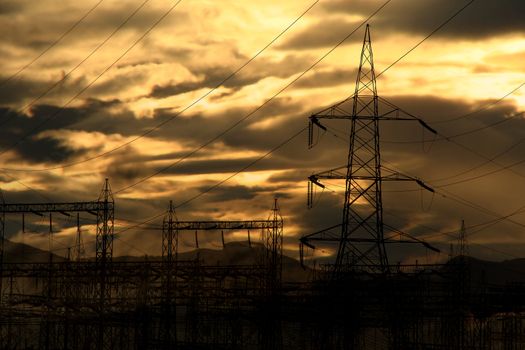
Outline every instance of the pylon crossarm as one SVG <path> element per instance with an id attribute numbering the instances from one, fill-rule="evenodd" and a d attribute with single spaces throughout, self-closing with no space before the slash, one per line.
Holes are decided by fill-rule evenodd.
<path id="1" fill-rule="evenodd" d="M 339 228 L 343 224 L 337 224 L 335 225 L 316 232 L 303 236 L 300 239 L 301 244 L 303 244 L 312 249 L 315 249 L 315 246 L 310 242 L 321 241 L 331 241 L 338 242 L 340 239 L 340 230 L 335 231 L 333 230 Z"/>
<path id="2" fill-rule="evenodd" d="M 426 184 L 420 179 L 415 177 L 409 176 L 393 170 L 386 167 L 382 167 L 382 172 L 390 172 L 390 174 L 382 176 L 381 179 L 383 181 L 411 181 L 416 182 L 419 186 L 428 191 L 433 193 L 436 191 L 435 190 Z"/>
<path id="3" fill-rule="evenodd" d="M 33 203 L 29 204 L 25 203 L 8 204 L 0 203 L 0 211 L 9 214 L 31 213 L 40 216 L 44 213 L 52 213 L 56 212 L 70 217 L 70 212 L 84 212 L 91 213 L 96 215 L 97 211 L 102 209 L 104 205 L 103 202 L 97 201 L 93 201 L 91 202 L 82 202 L 60 203 Z M 109 203 L 111 206 L 113 203 Z"/>
<path id="4" fill-rule="evenodd" d="M 318 180 L 323 179 L 347 179 L 346 173 L 339 172 L 344 169 L 346 172 L 347 166 L 345 165 L 339 167 L 328 170 L 318 173 L 311 175 L 308 179 L 313 182 L 321 186 L 322 184 L 319 183 Z M 381 179 L 390 180 L 388 179 L 394 180 L 405 181 L 416 181 L 416 179 L 399 173 L 394 173 L 396 174 L 381 177 Z M 377 177 L 370 175 L 371 176 L 361 175 L 356 175 L 351 177 L 352 179 L 357 180 L 375 180 Z"/>
<path id="5" fill-rule="evenodd" d="M 203 231 L 232 230 L 250 229 L 257 230 L 264 229 L 283 228 L 283 220 L 250 220 L 240 221 L 236 221 L 177 221 L 173 223 L 174 229 L 181 231 Z"/>
<path id="6" fill-rule="evenodd" d="M 334 116 L 334 112 L 338 111 L 342 112 L 346 112 L 346 109 L 342 107 L 344 104 L 349 103 L 353 103 L 354 95 L 352 95 L 347 98 L 337 103 L 323 109 L 316 113 L 312 114 L 312 116 L 325 116 L 327 117 Z M 347 112 L 348 115 L 351 112 Z"/>
<path id="7" fill-rule="evenodd" d="M 317 180 L 322 179 L 346 179 L 346 173 L 347 165 L 343 166 L 332 169 L 315 174 L 314 174 L 308 177 L 309 181 L 321 187 L 325 187 Z M 341 170 L 345 170 L 345 173 L 341 172 Z"/>
<path id="8" fill-rule="evenodd" d="M 345 115 L 314 115 L 309 118 L 312 124 L 317 126 L 326 131 L 326 127 L 320 123 L 320 119 L 343 120 L 355 119 L 356 120 L 371 120 L 394 121 L 416 121 L 420 123 L 423 127 L 429 131 L 434 134 L 438 134 L 438 132 L 427 124 L 424 120 L 416 117 L 405 117 L 399 116 L 399 110 L 392 110 L 380 114 L 377 116 L 371 115 L 366 115 L 352 116 L 351 114 Z"/>
<path id="9" fill-rule="evenodd" d="M 320 128 L 326 131 L 326 127 L 322 125 L 320 120 L 325 119 L 330 119 L 347 120 L 351 119 L 360 120 L 372 120 L 395 121 L 416 121 L 420 123 L 422 127 L 434 134 L 438 134 L 438 132 L 427 124 L 423 119 L 406 111 L 381 97 L 377 97 L 380 104 L 378 108 L 379 112 L 377 116 L 372 113 L 356 113 L 359 115 L 351 115 L 353 114 L 340 106 L 347 102 L 353 100 L 353 96 L 345 100 L 324 110 L 310 116 L 310 122 L 311 126 L 315 125 Z M 370 101 L 361 108 L 361 112 L 363 112 L 373 99 L 373 96 L 359 95 L 359 99 L 370 98 Z"/>
<path id="10" fill-rule="evenodd" d="M 421 244 L 428 249 L 439 253 L 441 252 L 441 250 L 433 246 L 429 243 L 425 241 L 415 237 L 405 232 L 395 228 L 387 224 L 384 224 L 387 228 L 399 235 L 409 238 L 411 243 L 417 243 Z M 392 240 L 393 236 L 385 239 L 385 244 L 387 239 L 391 241 L 393 243 L 400 242 L 400 243 L 405 241 L 396 240 Z"/>

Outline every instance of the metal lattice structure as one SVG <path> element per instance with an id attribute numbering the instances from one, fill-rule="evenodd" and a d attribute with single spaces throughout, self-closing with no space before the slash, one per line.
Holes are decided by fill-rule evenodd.
<path id="1" fill-rule="evenodd" d="M 165 262 L 169 264 L 173 263 L 177 258 L 178 246 L 178 224 L 173 205 L 172 201 L 170 201 L 168 211 L 166 215 L 163 220 L 162 233 L 162 257 Z"/>
<path id="2" fill-rule="evenodd" d="M 365 271 L 354 271 L 348 279 L 326 284 L 326 279 L 290 281 L 290 269 L 284 275 L 282 269 L 290 268 L 291 259 L 283 255 L 283 221 L 276 200 L 269 217 L 265 220 L 227 221 L 178 221 L 171 202 L 162 223 L 162 257 L 155 258 L 143 257 L 140 261 L 100 260 L 95 256 L 82 259 L 64 259 L 49 253 L 49 260 L 29 263 L 3 262 L 1 266 L 0 345 L 2 349 L 203 349 L 368 349 L 395 350 L 423 348 L 448 349 L 519 349 L 525 347 L 525 285 L 495 286 L 477 282 L 472 289 L 463 269 L 450 264 L 436 265 L 397 266 L 399 273 L 375 274 Z M 241 255 L 253 257 L 251 263 L 235 264 L 210 263 L 204 256 L 205 249 L 199 249 L 194 259 L 181 260 L 177 250 L 180 231 L 194 231 L 209 235 L 228 230 L 234 232 L 259 229 L 261 239 L 253 246 L 242 245 Z M 60 213 L 67 216 L 84 212 L 95 214 L 110 207 L 108 195 L 95 202 L 61 203 L 2 204 L 3 215 Z"/>
<path id="3" fill-rule="evenodd" d="M 358 73 L 354 93 L 352 97 L 312 115 L 309 124 L 309 146 L 313 144 L 314 127 L 327 131 L 321 122 L 324 118 L 350 121 L 349 147 L 346 164 L 340 167 L 312 175 L 309 179 L 308 205 L 312 204 L 313 185 L 324 187 L 321 180 L 326 179 L 338 179 L 345 180 L 345 189 L 342 222 L 327 229 L 301 237 L 301 244 L 314 248 L 314 242 L 334 242 L 338 244 L 334 267 L 334 277 L 345 270 L 360 268 L 374 272 L 387 273 L 389 264 L 385 244 L 389 243 L 384 234 L 382 184 L 386 181 L 415 181 L 425 188 L 431 190 L 419 180 L 384 167 L 381 163 L 380 142 L 380 122 L 387 120 L 416 120 L 433 132 L 425 123 L 383 99 L 378 98 L 371 37 L 369 25 L 367 25 L 364 37 Z"/>
<path id="4" fill-rule="evenodd" d="M 282 257 L 283 235 L 283 219 L 279 207 L 277 199 L 275 199 L 273 208 L 272 208 L 271 213 L 266 222 L 266 227 L 263 226 L 262 237 L 262 241 L 265 245 L 264 254 L 264 264 L 267 266 L 269 275 L 268 281 L 272 284 L 266 287 L 272 290 L 276 290 L 280 284 L 282 279 Z"/>
<path id="5" fill-rule="evenodd" d="M 97 214 L 96 250 L 96 260 L 102 264 L 111 262 L 113 255 L 114 225 L 114 201 L 110 185 L 107 178 L 106 181 L 98 199 Z"/>

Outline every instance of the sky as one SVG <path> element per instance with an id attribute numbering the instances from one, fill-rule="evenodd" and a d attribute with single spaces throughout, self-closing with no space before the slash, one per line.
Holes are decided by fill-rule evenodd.
<path id="1" fill-rule="evenodd" d="M 435 137 L 416 122 L 383 122 L 380 130 L 382 164 L 422 180 L 437 192 L 424 192 L 415 183 L 383 184 L 384 222 L 442 249 L 439 255 L 414 244 L 392 248 L 391 261 L 430 262 L 447 260 L 450 243 L 455 244 L 462 219 L 466 223 L 470 255 L 496 261 L 523 256 L 525 232 L 524 183 L 525 112 L 525 34 L 522 15 L 525 11 L 524 1 L 392 0 L 388 2 L 372 0 L 267 1 L 155 0 L 116 0 L 57 1 L 1 0 L 0 5 L 0 188 L 7 203 L 92 201 L 98 197 L 105 178 L 109 178 L 116 199 L 115 255 L 160 255 L 160 231 L 148 226 L 159 225 L 170 200 L 174 200 L 178 220 L 243 220 L 267 218 L 276 196 L 284 219 L 285 253 L 297 257 L 298 237 L 341 222 L 345 183 L 328 180 L 325 190 L 317 189 L 314 208 L 306 209 L 307 176 L 346 164 L 349 124 L 341 121 L 328 122 L 329 132 L 316 134 L 317 145 L 309 150 L 305 131 L 309 115 L 353 95 L 365 23 L 370 23 L 376 73 L 381 73 L 377 82 L 379 95 L 428 123 L 440 134 Z M 48 241 L 46 218 L 28 218 L 28 232 L 22 232 L 20 217 L 8 217 L 6 238 L 63 254 L 75 241 L 74 221 L 65 217 L 54 220 L 53 241 Z M 92 221 L 81 219 L 86 250 L 92 253 L 94 234 Z M 220 249 L 220 233 L 210 232 L 201 236 L 201 247 Z M 334 247 L 320 247 L 307 257 L 328 261 Z M 247 239 L 245 231 L 227 234 L 227 241 Z M 192 237 L 182 237 L 181 250 L 192 249 Z M 432 32 L 468 3 L 467 7 L 434 33 Z M 156 216 L 146 227 L 128 228 Z"/>

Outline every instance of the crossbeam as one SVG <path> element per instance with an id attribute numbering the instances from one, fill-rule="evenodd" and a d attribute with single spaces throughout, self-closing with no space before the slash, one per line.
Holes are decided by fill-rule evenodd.
<path id="1" fill-rule="evenodd" d="M 6 214 L 37 213 L 52 213 L 57 212 L 62 214 L 72 212 L 87 212 L 96 215 L 97 211 L 104 210 L 104 202 L 92 201 L 90 202 L 80 202 L 58 203 L 32 203 L 0 204 L 0 211 Z"/>
<path id="2" fill-rule="evenodd" d="M 174 222 L 174 229 L 181 231 L 195 231 L 218 230 L 232 230 L 251 229 L 255 230 L 260 229 L 265 229 L 282 228 L 284 222 L 277 220 L 278 221 L 270 220 L 250 220 L 248 221 L 180 221 Z"/>

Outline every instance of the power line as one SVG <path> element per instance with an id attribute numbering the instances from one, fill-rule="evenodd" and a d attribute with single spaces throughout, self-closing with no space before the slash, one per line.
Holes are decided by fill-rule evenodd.
<path id="1" fill-rule="evenodd" d="M 63 82 L 86 61 L 96 53 L 101 48 L 118 32 L 147 4 L 151 0 L 144 0 L 133 12 L 128 15 L 122 23 L 118 26 L 100 43 L 82 60 L 65 74 L 59 80 L 52 84 L 38 96 L 22 108 L 18 113 L 23 113 L 30 108 L 37 102 L 45 96 L 56 87 Z M 33 132 L 38 129 L 49 120 L 56 116 L 57 113 L 32 129 L 12 145 L 0 153 L 0 155 L 4 154 L 7 151 L 17 146 L 22 141 L 26 139 Z M 0 127 L 9 122 L 16 114 L 12 114 L 11 116 L 0 123 Z M 61 107 L 58 111 L 61 111 L 79 95 L 76 95 L 73 99 Z"/>
<path id="2" fill-rule="evenodd" d="M 224 183 L 261 161 L 273 153 L 293 140 L 304 132 L 309 127 L 305 127 L 300 130 L 287 139 L 276 146 L 262 156 L 258 158 L 236 172 L 229 176 L 219 182 L 196 195 L 185 201 L 177 205 L 175 208 L 178 208 L 188 204 L 189 203 L 207 193 L 222 185 Z"/>
<path id="3" fill-rule="evenodd" d="M 425 235 L 419 238 L 425 240 L 439 236 L 446 236 L 453 239 L 459 238 L 453 234 L 458 232 L 456 231 L 440 231 L 436 229 L 426 225 L 418 224 L 418 226 L 431 231 L 436 232 L 431 236 Z M 515 215 L 523 211 L 524 207 L 521 207 L 518 211 L 501 218 L 496 219 L 488 222 L 474 225 L 467 226 L 466 229 L 477 227 L 478 230 L 469 233 L 468 237 L 484 229 L 489 226 L 494 224 L 494 221 L 501 220 L 501 219 Z M 521 258 L 508 252 L 488 246 L 488 245 L 477 243 L 472 242 L 469 244 L 472 244 L 488 250 L 489 250 L 508 256 L 515 258 Z M 388 215 L 399 218 L 401 218 L 390 213 L 387 213 Z M 440 242 L 431 242 L 434 244 L 445 244 Z M 481 229 L 478 228 L 482 225 Z"/>
<path id="4" fill-rule="evenodd" d="M 474 176 L 467 178 L 444 184 L 435 186 L 437 188 L 449 187 L 450 186 L 473 181 L 502 171 L 507 170 L 518 165 L 525 163 L 525 159 L 523 159 L 508 165 L 502 167 L 495 170 Z M 524 175 L 520 174 L 523 177 L 525 177 Z"/>
<path id="5" fill-rule="evenodd" d="M 432 182 L 437 181 L 439 182 L 457 177 L 473 171 L 484 166 L 489 163 L 493 163 L 499 167 L 497 170 L 491 171 L 484 174 L 475 176 L 467 179 L 459 180 L 459 181 L 443 185 L 437 186 L 435 187 L 446 187 L 450 185 L 458 184 L 487 176 L 504 170 L 511 170 L 515 174 L 521 177 L 525 177 L 525 175 L 519 173 L 512 169 L 512 168 L 525 162 L 525 160 L 520 160 L 511 164 L 504 166 L 494 161 L 498 158 L 508 153 L 515 148 L 525 140 L 525 137 L 519 140 L 503 151 L 492 157 L 488 157 L 456 141 L 449 137 L 447 140 L 466 150 L 482 158 L 487 160 L 473 167 L 459 173 L 438 179 L 428 180 Z M 333 135 L 339 139 L 344 140 L 334 133 Z M 346 133 L 340 130 L 334 130 L 337 132 Z"/>
<path id="6" fill-rule="evenodd" d="M 33 133 L 50 120 L 54 118 L 62 112 L 66 107 L 94 84 L 108 71 L 124 57 L 128 53 L 141 41 L 166 17 L 173 11 L 182 0 L 178 0 L 162 15 L 127 49 L 112 63 L 103 71 L 89 83 L 76 94 L 65 104 L 50 116 L 44 120 L 34 128 L 30 130 L 30 132 L 26 134 L 15 143 L 6 149 L 0 152 L 0 156 L 15 147 Z"/>
<path id="7" fill-rule="evenodd" d="M 439 137 L 435 138 L 431 140 L 405 141 L 389 141 L 391 140 L 382 141 L 382 143 L 399 144 L 429 143 L 432 143 L 440 141 L 450 141 L 454 139 L 469 135 L 500 125 L 516 118 L 520 116 L 524 115 L 525 112 L 519 112 L 505 118 L 483 126 L 470 130 L 458 133 L 451 136 L 447 136 L 442 134 L 438 132 Z"/>
<path id="8" fill-rule="evenodd" d="M 177 209 L 188 204 L 215 189 L 223 184 L 261 161 L 296 138 L 304 132 L 308 127 L 304 127 L 290 137 L 285 140 L 260 157 L 245 166 L 229 176 L 218 182 L 212 186 L 203 191 L 196 195 L 180 203 L 174 207 Z M 147 224 L 166 214 L 166 210 L 143 221 L 137 222 L 135 224 L 127 226 L 117 232 L 115 232 L 115 236 L 124 232 L 137 228 L 142 228 L 146 224 Z"/>
<path id="9" fill-rule="evenodd" d="M 287 85 L 263 104 L 249 114 L 244 119 L 248 117 L 290 86 L 327 56 L 351 36 L 356 31 L 385 6 L 390 2 L 390 0 L 386 2 L 358 27 L 324 55 L 297 78 Z M 240 171 L 225 179 L 201 193 L 180 204 L 179 207 L 185 205 L 224 183 L 257 162 L 263 159 L 296 137 L 306 129 L 305 127 L 282 144 L 273 149 L 257 160 Z M 424 41 L 434 34 L 452 19 L 455 17 L 475 0 L 473 0 L 468 4 L 455 13 L 447 20 L 440 25 L 437 30 L 432 31 L 427 37 L 418 43 L 406 53 L 402 57 L 405 57 Z M 154 174 L 142 179 L 131 185 L 123 188 L 115 192 L 116 193 L 122 192 L 143 182 L 150 178 L 159 174 L 177 164 L 183 160 L 180 160 L 162 169 Z M 401 60 L 403 58 L 400 58 L 388 67 L 388 69 Z M 198 150 L 204 147 L 211 142 L 209 142 L 196 150 Z M 226 131 L 231 130 L 232 127 Z M 238 124 L 234 124 L 234 127 Z M 140 224 L 134 225 L 139 226 Z M 183 158 L 184 160 L 187 156 Z M 195 153 L 196 151 L 191 152 Z"/>
<path id="10" fill-rule="evenodd" d="M 136 141 L 145 137 L 161 127 L 175 119 L 207 97 L 236 75 L 265 51 L 269 47 L 272 45 L 290 29 L 312 9 L 320 0 L 316 0 L 276 36 L 262 48 L 256 52 L 253 56 L 208 91 L 175 114 L 139 135 L 126 142 L 123 143 L 112 149 L 84 159 L 56 166 L 34 169 L 35 168 L 23 169 L 2 168 L 7 171 L 28 172 L 37 172 L 54 170 L 67 168 L 94 160 L 100 158 L 104 157 L 135 142 Z M 81 93 L 85 91 L 85 88 Z"/>
<path id="11" fill-rule="evenodd" d="M 387 71 L 417 48 L 423 43 L 431 37 L 445 26 L 455 18 L 467 8 L 475 2 L 475 0 L 471 0 L 459 9 L 451 16 L 448 18 L 437 27 L 425 37 L 409 50 L 391 64 L 377 75 L 376 78 L 378 78 Z M 361 90 L 365 88 L 364 85 Z"/>
<path id="12" fill-rule="evenodd" d="M 449 17 L 431 32 L 406 52 L 388 66 L 375 76 L 378 78 L 406 57 L 417 48 L 431 37 L 445 26 L 455 18 L 476 0 L 471 0 L 460 8 Z M 359 91 L 368 88 L 369 84 L 364 84 L 360 87 Z M 351 95 L 339 103 L 340 104 L 353 98 L 354 95 Z"/>
<path id="13" fill-rule="evenodd" d="M 467 229 L 476 228 L 478 229 L 474 231 L 469 231 L 469 237 L 498 223 L 506 220 L 514 216 L 525 212 L 525 206 L 522 206 L 513 212 L 482 223 L 471 225 L 466 227 Z M 432 238 L 440 236 L 447 236 L 456 239 L 458 238 L 452 235 L 457 231 L 441 231 L 426 225 L 418 224 L 418 226 L 423 228 L 435 232 L 431 235 L 424 235 L 417 238 L 427 241 Z M 519 258 L 519 257 L 511 253 L 478 243 L 471 243 L 483 248 L 497 252 L 501 254 L 509 256 L 515 258 Z M 327 189 L 332 192 L 339 195 L 344 196 L 344 194 L 340 192 L 335 191 L 326 186 L 326 190 Z M 386 214 L 390 216 L 402 219 L 401 217 L 393 214 L 387 211 Z M 331 185 L 338 186 L 336 185 L 323 182 L 323 184 L 327 185 Z M 445 197 L 446 198 L 457 200 L 450 197 Z M 439 244 L 441 242 L 431 242 Z M 476 209 L 475 207 L 472 208 Z"/>
<path id="14" fill-rule="evenodd" d="M 440 182 L 446 180 L 452 179 L 471 172 L 484 166 L 490 163 L 504 155 L 510 152 L 519 145 L 525 141 L 525 138 L 522 138 L 516 142 L 509 147 L 495 155 L 491 157 L 486 159 L 486 161 L 468 169 L 454 175 L 441 178 L 433 179 L 429 181 L 436 182 L 434 181 Z M 525 178 L 525 175 L 518 173 L 514 171 L 515 174 Z M 511 166 L 506 166 L 505 169 L 511 169 Z M 463 146 L 462 144 L 458 144 L 459 146 Z"/>
<path id="15" fill-rule="evenodd" d="M 470 201 L 448 191 L 441 188 L 442 193 L 439 191 L 435 191 L 435 193 L 444 198 L 451 200 L 480 212 L 493 216 L 497 218 L 504 217 L 500 214 L 486 208 Z M 525 228 L 525 224 L 520 223 L 510 219 L 506 218 L 505 221 L 507 221 L 523 228 Z"/>
<path id="16" fill-rule="evenodd" d="M 500 216 L 494 219 L 481 223 L 468 226 L 466 228 L 470 229 L 473 228 L 478 228 L 478 230 L 469 233 L 469 237 L 470 236 L 493 225 L 505 220 L 511 217 L 525 212 L 525 206 L 523 206 L 509 214 L 502 216 Z M 434 228 L 420 224 L 418 226 L 428 229 L 437 233 L 429 236 L 425 235 L 419 238 L 426 240 L 440 235 L 445 235 L 453 233 L 457 231 L 440 231 Z M 326 189 L 332 192 L 337 195 L 344 196 L 344 193 L 331 189 L 330 186 L 343 187 L 339 185 L 323 181 L 323 185 L 325 185 Z M 396 217 L 402 220 L 402 218 L 387 211 L 386 214 L 390 216 Z M 399 191 L 402 192 L 413 192 L 410 190 L 408 191 Z M 473 209 L 479 210 L 478 208 L 472 207 Z M 443 195 L 446 199 L 448 197 Z"/>
<path id="17" fill-rule="evenodd" d="M 20 68 L 14 73 L 0 82 L 0 87 L 2 87 L 10 81 L 15 78 L 33 64 L 59 43 L 81 23 L 105 0 L 100 0 L 92 6 L 85 14 L 76 21 L 61 35 L 39 54 L 26 64 Z"/>
<path id="18" fill-rule="evenodd" d="M 314 67 L 322 60 L 345 41 L 367 21 L 372 17 L 392 0 L 389 0 L 385 3 L 364 22 L 351 33 L 330 50 L 308 69 L 281 90 L 269 100 L 259 107 L 253 112 L 244 118 L 229 129 L 227 129 L 225 133 L 227 132 L 254 113 L 263 106 L 273 99 Z M 273 149 L 257 160 L 241 170 L 200 194 L 181 204 L 184 205 L 210 191 L 238 174 L 257 162 L 258 161 L 263 159 L 274 151 L 290 141 L 304 131 L 306 127 L 293 136 L 284 143 Z M 380 74 L 391 68 L 395 64 L 405 57 L 422 43 L 456 16 L 475 0 L 473 0 L 453 15 L 429 35 L 392 64 Z M 127 189 L 133 187 L 139 183 L 147 181 L 143 179 L 143 180 L 116 192 L 117 193 Z M 148 179 L 154 176 L 149 176 Z M 146 221 L 141 224 L 147 223 Z M 134 226 L 141 225 L 139 224 Z"/>
<path id="19" fill-rule="evenodd" d="M 434 193 L 444 198 L 449 199 L 463 205 L 471 208 L 475 210 L 495 217 L 500 218 L 504 217 L 502 215 L 484 207 L 470 201 L 450 192 L 450 191 L 444 189 L 445 186 L 435 186 L 430 182 L 426 181 L 427 184 L 433 188 Z M 521 227 L 525 228 L 525 224 L 520 223 L 510 219 L 506 218 L 505 220 Z M 419 178 L 410 174 L 406 174 L 414 178 Z M 434 188 L 440 188 L 441 192 Z M 409 192 L 408 190 L 404 192 Z"/>
<path id="20" fill-rule="evenodd" d="M 451 118 L 443 120 L 432 122 L 432 124 L 440 124 L 447 123 L 455 121 L 462 119 L 467 118 L 473 115 L 491 108 L 493 106 L 501 102 L 509 96 L 513 94 L 524 86 L 525 86 L 525 81 L 518 86 L 504 95 L 498 99 L 494 101 L 491 101 L 487 103 L 478 109 L 472 112 L 471 112 Z"/>
<path id="21" fill-rule="evenodd" d="M 517 142 L 513 144 L 505 150 L 490 158 L 487 157 L 477 152 L 475 153 L 479 156 L 487 159 L 486 161 L 473 167 L 459 173 L 441 178 L 425 180 L 431 182 L 440 182 L 452 179 L 471 172 L 491 162 L 499 166 L 498 169 L 464 179 L 440 185 L 435 185 L 436 188 L 441 188 L 463 183 L 482 178 L 505 170 L 510 170 L 517 175 L 521 177 L 525 177 L 524 175 L 513 170 L 512 168 L 518 165 L 525 163 L 525 159 L 517 161 L 513 163 L 504 166 L 493 161 L 496 159 L 508 153 L 515 148 L 525 140 L 524 137 Z M 342 133 L 349 136 L 346 132 L 324 125 L 330 131 L 331 135 L 346 143 L 348 141 L 340 137 L 337 133 Z M 387 191 L 390 192 L 412 192 L 418 190 L 402 190 L 400 191 Z M 472 152 L 476 152 L 459 143 L 458 146 L 463 147 Z"/>
<path id="22" fill-rule="evenodd" d="M 316 66 L 341 45 L 389 3 L 393 0 L 387 0 L 367 18 L 363 21 L 353 30 L 318 59 L 306 69 L 268 99 L 250 112 L 217 135 L 200 146 L 190 152 L 180 159 L 137 181 L 113 193 L 117 194 L 134 187 L 170 169 L 217 140 L 251 117 L 260 110 L 295 83 Z"/>
<path id="23" fill-rule="evenodd" d="M 228 129 L 178 161 L 137 182 L 129 186 L 118 191 L 119 192 L 135 186 L 171 168 L 216 140 L 228 132 L 267 104 L 298 80 L 350 37 L 356 31 L 392 0 L 388 0 L 353 31 L 322 57 L 305 71 L 271 98 L 257 108 Z M 18 169 L 2 168 L 7 171 L 27 171 L 29 172 L 55 170 L 76 165 L 102 157 L 124 147 L 156 130 L 161 126 L 172 120 L 208 95 L 222 84 L 224 81 L 217 86 L 195 101 L 180 112 L 170 118 L 131 140 L 103 153 L 88 158 L 81 161 L 74 162 L 59 166 L 35 169 Z M 386 68 L 386 69 L 379 73 L 378 77 L 383 74 L 413 51 L 419 46 L 447 24 L 472 3 L 476 0 L 472 0 L 457 11 L 428 35 Z M 246 63 L 231 75 L 225 79 L 225 81 L 229 79 L 260 54 L 263 50 L 269 46 L 314 6 L 317 2 L 316 0 L 305 12 L 280 34 Z M 6 152 L 4 150 L 0 155 Z"/>
<path id="24" fill-rule="evenodd" d="M 435 180 L 433 181 L 441 181 L 453 178 L 472 171 L 489 163 L 493 163 L 494 165 L 498 166 L 499 170 L 494 171 L 478 176 L 471 178 L 473 179 L 482 177 L 504 170 L 509 170 L 521 177 L 525 177 L 524 175 L 512 169 L 515 166 L 521 164 L 525 161 L 521 160 L 505 166 L 495 161 L 498 158 L 509 152 L 525 140 L 524 137 L 510 147 L 493 157 L 488 157 L 473 149 L 453 139 L 458 137 L 467 135 L 499 125 L 520 116 L 525 114 L 525 112 L 520 112 L 509 117 L 479 128 L 451 136 L 447 137 L 439 133 L 442 137 L 435 140 L 437 141 L 446 140 L 467 151 L 481 158 L 485 159 L 485 161 L 467 170 L 455 175 Z M 406 142 L 400 141 L 394 143 L 415 143 L 413 142 Z M 462 180 L 456 183 L 466 182 Z M 418 142 L 426 142 L 425 140 Z"/>

